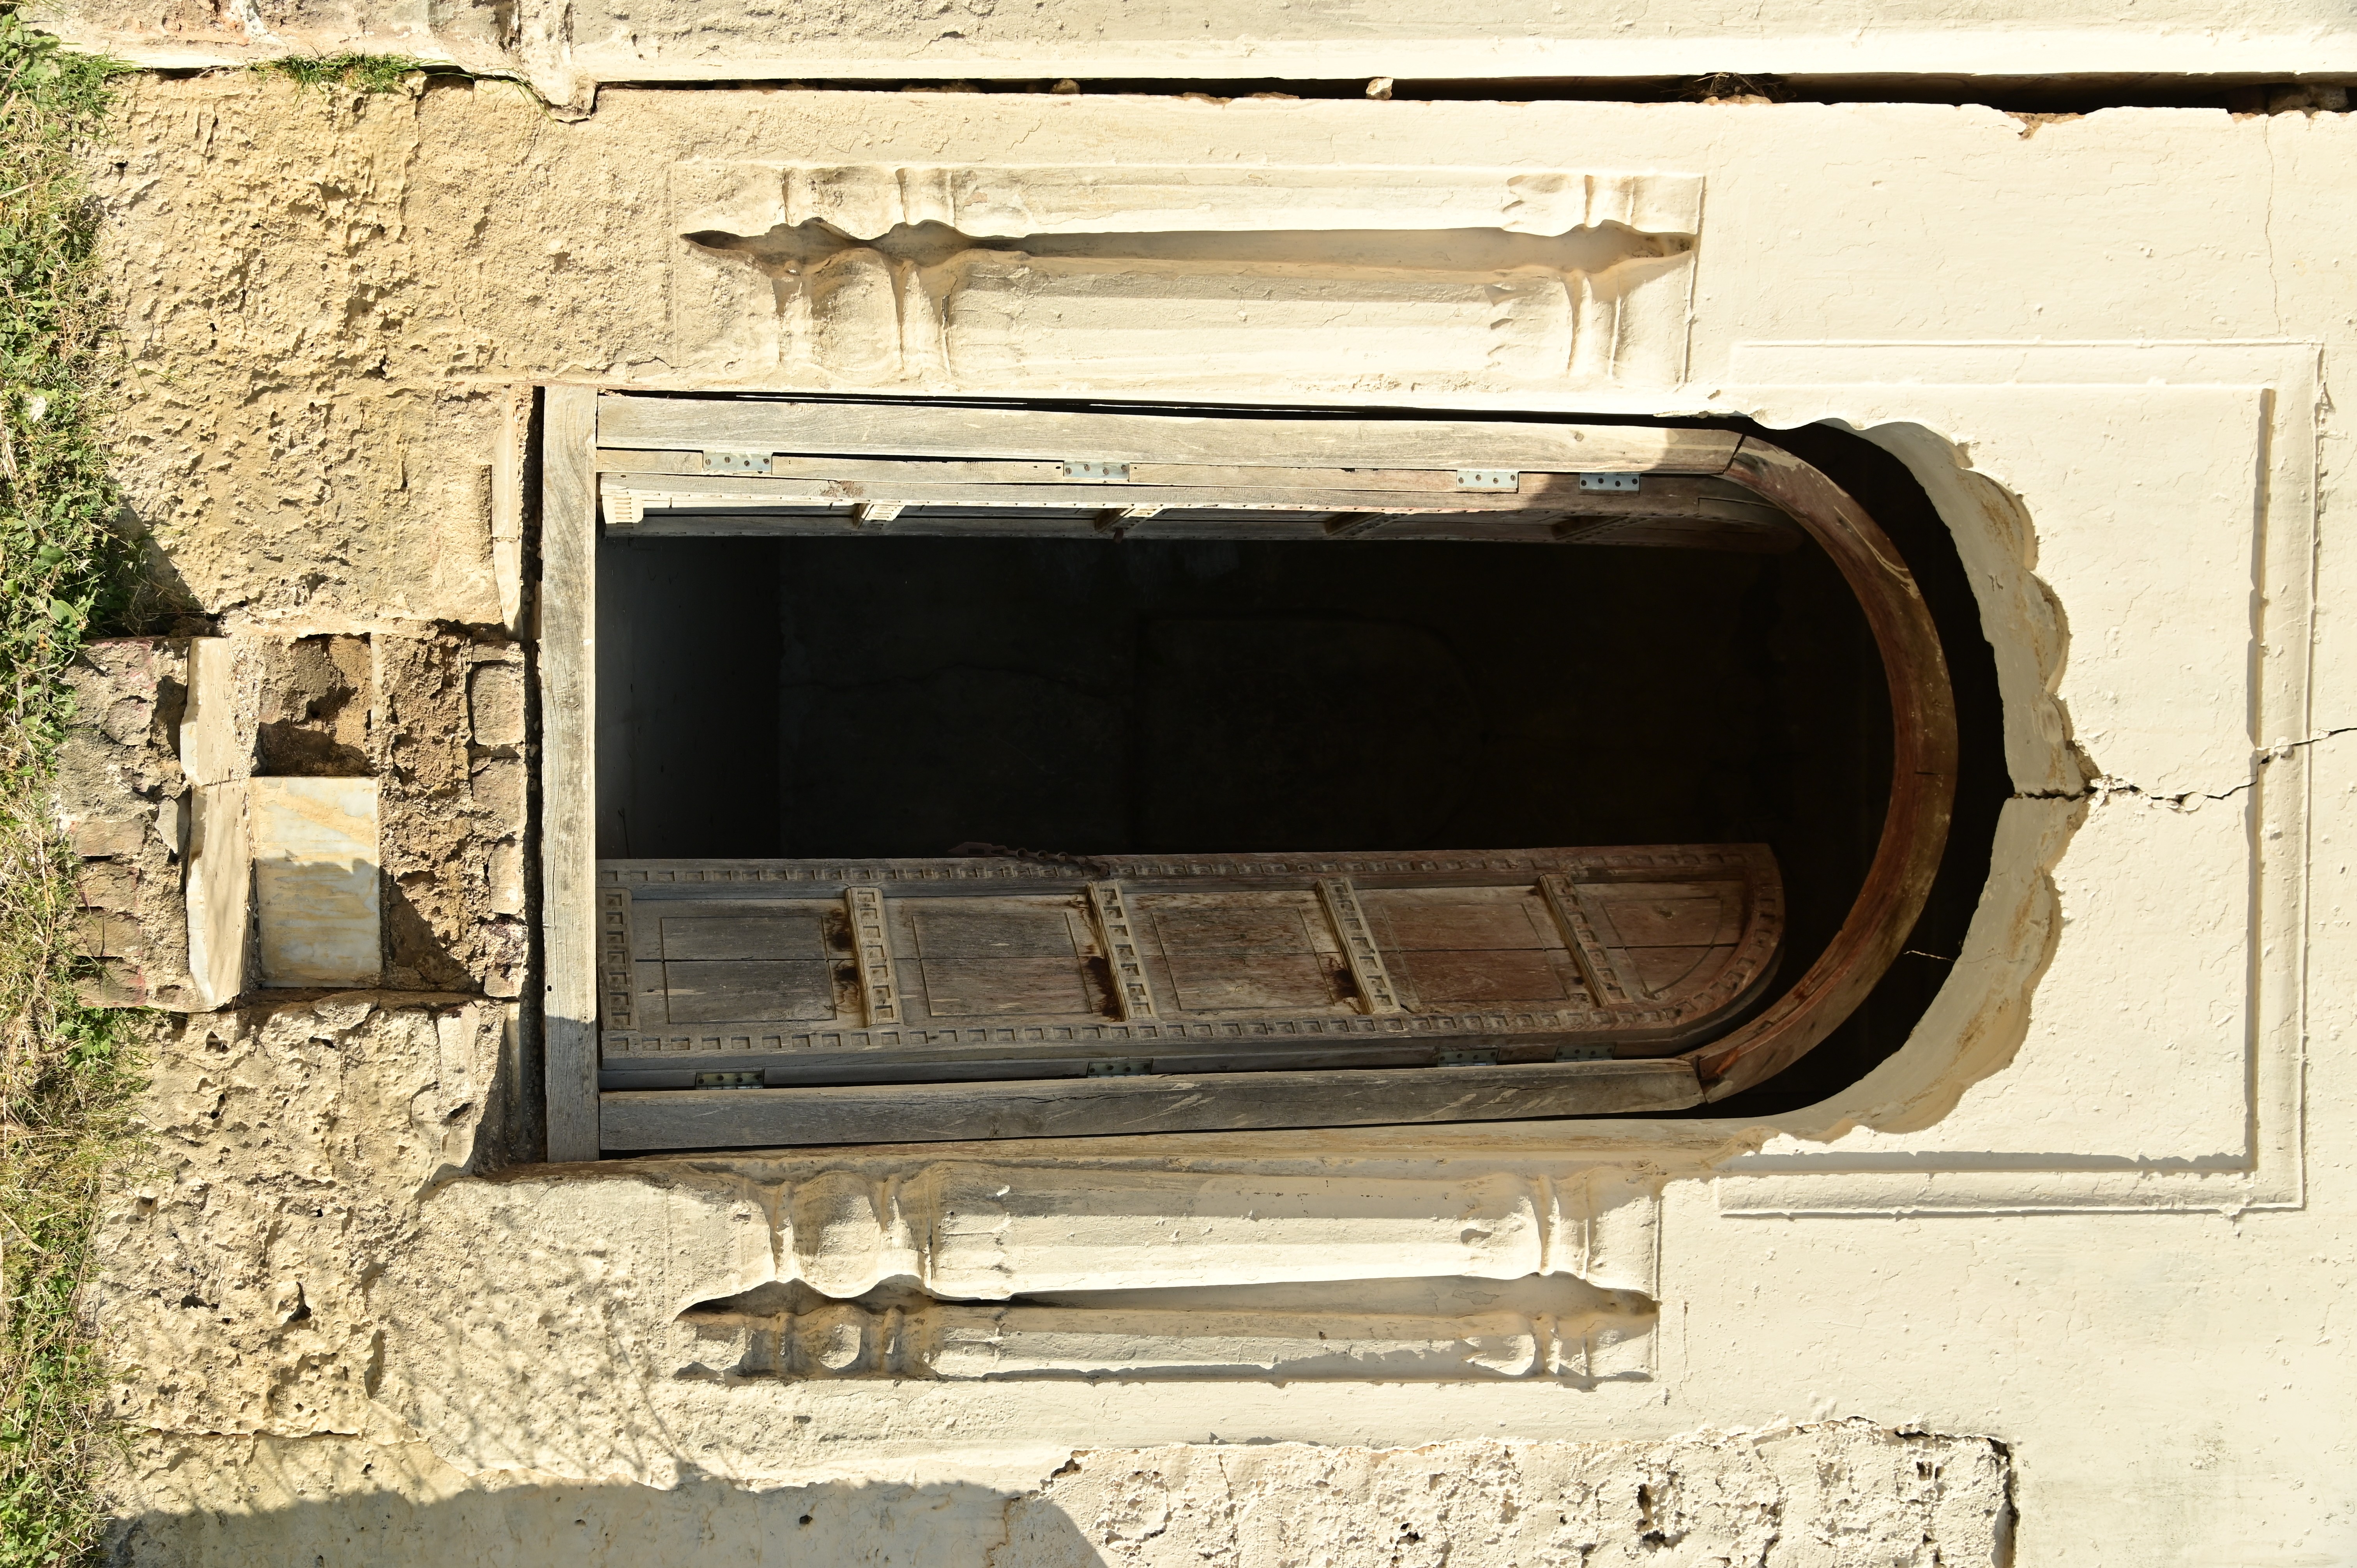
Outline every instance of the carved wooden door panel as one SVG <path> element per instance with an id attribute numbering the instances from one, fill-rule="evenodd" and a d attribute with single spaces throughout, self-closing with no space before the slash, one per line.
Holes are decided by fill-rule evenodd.
<path id="1" fill-rule="evenodd" d="M 897 1082 L 1587 1059 L 1666 1055 L 1724 1026 L 1768 983 L 1782 933 L 1781 886 L 1772 855 L 1759 844 L 1342 856 L 1110 857 L 1076 864 L 986 858 L 871 861 L 601 862 L 602 1077 L 608 1089 Z"/>

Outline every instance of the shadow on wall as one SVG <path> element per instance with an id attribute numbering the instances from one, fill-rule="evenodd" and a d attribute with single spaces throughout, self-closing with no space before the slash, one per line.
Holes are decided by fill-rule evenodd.
<path id="1" fill-rule="evenodd" d="M 712 1479 L 688 1482 L 675 1488 L 541 1481 L 489 1475 L 453 1495 L 425 1498 L 394 1491 L 356 1491 L 238 1513 L 209 1507 L 184 1513 L 148 1512 L 121 1522 L 109 1562 L 117 1568 L 382 1568 L 388 1564 L 467 1564 L 470 1568 L 981 1568 L 1007 1540 L 1010 1495 L 975 1485 L 896 1486 L 829 1483 L 751 1493 Z M 1092 1568 L 1107 1562 L 1057 1509 L 1024 1509 L 1021 1568 Z"/>

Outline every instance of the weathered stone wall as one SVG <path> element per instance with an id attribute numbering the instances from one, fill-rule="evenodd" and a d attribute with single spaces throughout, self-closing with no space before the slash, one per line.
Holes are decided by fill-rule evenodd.
<path id="1" fill-rule="evenodd" d="M 119 435 L 127 494 L 195 603 L 233 634 L 365 639 L 399 686 L 365 746 L 388 808 L 385 864 L 414 909 L 418 953 L 445 952 L 482 995 L 334 998 L 192 1020 L 160 1039 L 152 1116 L 169 1176 L 124 1198 L 99 1304 L 130 1369 L 120 1408 L 151 1434 L 120 1479 L 125 1552 L 140 1562 L 662 1561 L 663 1551 L 929 1562 L 1297 1561 L 1296 1520 L 1354 1561 L 1640 1556 L 1665 1562 L 1998 1561 L 2002 1488 L 2018 1495 L 2022 1563 L 2233 1562 L 2339 1552 L 2352 1372 L 2331 1317 L 2349 1249 L 2347 1008 L 2350 757 L 2346 438 L 2325 374 L 2349 349 L 2348 116 L 2126 110 L 2044 123 L 1949 105 L 1199 102 L 1041 95 L 621 91 L 572 124 L 490 82 L 361 101 L 219 78 L 138 85 L 100 180 L 134 371 Z M 530 1086 L 490 1022 L 519 929 L 514 624 L 515 382 L 787 387 L 784 369 L 711 359 L 713 307 L 770 298 L 717 295 L 673 203 L 679 165 L 769 160 L 885 174 L 932 166 L 1654 169 L 1706 181 L 1683 378 L 1594 392 L 1379 374 L 1342 386 L 1313 357 L 1189 396 L 1841 419 L 1901 455 L 1955 527 L 2007 682 L 2009 801 L 1981 920 L 1917 1040 L 1841 1101 L 1772 1122 L 1546 1124 L 641 1162 L 533 1176 L 485 1174 L 482 1084 Z M 1323 1312 L 1355 1309 L 1368 1277 L 1299 1262 L 1390 1251 L 1375 1273 L 1506 1285 L 1544 1268 L 1645 1301 L 1608 1375 L 1280 1380 L 1235 1355 L 1217 1377 L 779 1378 L 696 1360 L 686 1309 L 795 1277 L 856 1299 L 951 1232 L 959 1247 L 1062 1260 L 1061 1289 L 1159 1266 L 1207 1288 L 1282 1276 Z M 903 1225 L 936 1162 L 1004 1167 L 1005 1202 L 969 1230 Z M 1028 363 L 997 390 L 1089 395 L 1070 367 Z M 1624 1200 L 1582 1215 L 1560 1195 L 1609 1175 Z M 153 733 L 154 712 L 125 709 L 116 745 Z M 1056 1204 L 1091 1186 L 1153 1201 Z M 1642 1218 L 1601 1249 L 1583 1225 Z M 322 746 L 361 745 L 321 706 Z M 1420 1209 L 1344 1199 L 1411 1189 Z M 1288 1210 L 1236 1195 L 1285 1185 Z"/>
<path id="2" fill-rule="evenodd" d="M 522 850 L 527 799 L 523 699 L 524 670 L 521 651 L 498 634 L 442 631 L 428 637 L 380 636 L 375 640 L 380 722 L 371 758 L 382 786 L 381 854 L 390 896 L 386 908 L 386 984 L 405 990 L 479 989 L 509 999 L 522 993 L 526 955 Z"/>
<path id="3" fill-rule="evenodd" d="M 115 1412 L 136 1430 L 301 1436 L 380 1428 L 369 1404 L 385 1352 L 382 1309 L 371 1303 L 374 1283 L 418 1237 L 419 1205 L 436 1182 L 498 1162 L 500 1132 L 517 1116 L 517 1062 L 504 1007 L 454 996 L 436 1003 L 357 993 L 239 1012 L 200 1015 L 160 1026 L 152 1045 L 155 1079 L 141 1106 L 155 1154 L 136 1171 L 102 1235 L 105 1267 L 92 1300 L 122 1380 Z"/>
<path id="4" fill-rule="evenodd" d="M 971 1564 L 975 1568 L 1559 1568 L 1739 1563 L 1760 1568 L 1964 1568 L 2008 1561 L 2007 1456 L 1991 1442 L 1840 1422 L 1642 1442 L 1444 1444 L 1412 1449 L 1334 1449 L 1298 1444 L 1079 1452 L 1038 1490 L 1011 1494 L 978 1485 L 830 1481 L 749 1493 L 699 1480 L 667 1490 L 572 1484 L 523 1471 L 466 1478 L 439 1465 L 422 1446 L 350 1440 L 181 1439 L 156 1442 L 141 1456 L 171 1477 L 162 1497 L 182 1505 L 126 1521 L 115 1560 L 133 1568 L 225 1568 L 310 1562 L 472 1563 L 490 1568 L 640 1568 L 778 1562 Z"/>
<path id="5" fill-rule="evenodd" d="M 59 753 L 55 808 L 69 847 L 81 862 L 74 879 L 81 908 L 81 945 L 94 967 L 84 987 L 87 999 L 106 1005 L 187 1008 L 199 1004 L 191 988 L 182 885 L 188 826 L 187 786 L 178 757 L 178 728 L 186 699 L 186 639 L 114 639 L 93 644 L 67 673 L 76 705 Z"/>
<path id="6" fill-rule="evenodd" d="M 513 1041 L 495 1004 L 359 993 L 186 1020 L 152 1042 L 160 1069 L 145 1108 L 157 1151 L 107 1225 L 104 1273 L 93 1301 L 123 1376 L 115 1411 L 143 1439 L 127 1459 L 113 1560 L 156 1565 L 457 1561 L 516 1564 L 755 1562 L 781 1548 L 813 1560 L 1002 1563 L 1010 1568 L 1089 1563 L 1567 1563 L 1739 1560 L 1774 1565 L 2001 1563 L 2010 1520 L 2008 1457 L 1989 1440 L 1886 1431 L 1861 1421 L 1623 1442 L 1458 1442 L 1408 1450 L 1283 1444 L 1079 1452 L 1028 1487 L 1013 1477 L 913 1486 L 863 1479 L 737 1489 L 677 1465 L 662 1431 L 736 1426 L 696 1384 L 667 1395 L 680 1361 L 630 1347 L 650 1329 L 680 1344 L 664 1318 L 682 1289 L 723 1292 L 772 1269 L 766 1206 L 745 1182 L 681 1170 L 594 1186 L 468 1181 L 500 1163 L 500 1134 L 522 1112 Z M 568 1432 L 603 1452 L 589 1471 L 652 1467 L 673 1485 L 569 1479 L 531 1463 L 584 1455 Z M 759 1470 L 784 1455 L 753 1430 L 722 1440 Z M 814 1269 L 845 1243 L 829 1220 L 801 1242 Z M 537 1390 L 544 1415 L 507 1405 L 510 1378 Z M 826 1436 L 770 1403 L 798 1449 Z M 455 1469 L 419 1430 L 477 1466 Z"/>
<path id="7" fill-rule="evenodd" d="M 1008 1541 L 988 1558 L 994 1568 L 1084 1568 L 1096 1563 L 1176 1568 L 1205 1563 L 1468 1565 L 1740 1563 L 1775 1568 L 1803 1564 L 2002 1564 L 2009 1554 L 2007 1455 L 1989 1440 L 1880 1430 L 1857 1421 L 1737 1434 L 1701 1433 L 1656 1443 L 1540 1444 L 1459 1443 L 1402 1450 L 1340 1450 L 1297 1445 L 1083 1452 L 1009 1511 Z"/>
<path id="8" fill-rule="evenodd" d="M 56 810 L 81 865 L 84 950 L 97 964 L 89 990 L 102 1003 L 190 1010 L 206 1004 L 191 979 L 186 879 L 191 846 L 190 769 L 200 791 L 256 778 L 362 778 L 379 780 L 377 834 L 371 863 L 382 879 L 380 950 L 370 966 L 382 984 L 407 991 L 520 994 L 526 955 L 523 847 L 528 789 L 522 654 L 501 632 L 439 629 L 423 634 L 249 636 L 200 639 L 199 654 L 221 661 L 188 723 L 190 639 L 127 639 L 97 644 L 72 673 L 80 707 L 61 757 Z M 252 864 L 242 853 L 194 874 L 217 885 L 251 882 Z M 249 990 L 269 983 L 249 972 Z"/>

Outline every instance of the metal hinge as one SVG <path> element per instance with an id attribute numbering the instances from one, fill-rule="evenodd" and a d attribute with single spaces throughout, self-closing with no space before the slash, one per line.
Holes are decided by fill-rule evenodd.
<path id="1" fill-rule="evenodd" d="M 1522 475 L 1519 470 L 1501 468 L 1460 468 L 1456 471 L 1454 488 L 1458 490 L 1489 491 L 1514 491 L 1520 489 Z"/>
<path id="2" fill-rule="evenodd" d="M 1085 1076 L 1092 1078 L 1147 1075 L 1152 1071 L 1150 1059 L 1134 1058 L 1101 1058 L 1089 1061 L 1085 1068 Z"/>
<path id="3" fill-rule="evenodd" d="M 1066 461 L 1060 465 L 1061 477 L 1070 479 L 1124 482 L 1130 478 L 1131 466 L 1126 462 L 1103 461 Z"/>
<path id="4" fill-rule="evenodd" d="M 1475 1049 L 1443 1049 L 1437 1052 L 1436 1065 L 1443 1067 L 1468 1066 L 1496 1066 L 1499 1062 L 1498 1051 L 1493 1048 Z"/>
<path id="5" fill-rule="evenodd" d="M 771 471 L 771 455 L 766 452 L 705 450 L 702 455 L 705 470 L 708 473 L 768 473 Z"/>
<path id="6" fill-rule="evenodd" d="M 643 521 L 645 509 L 642 498 L 627 489 L 612 486 L 608 476 L 608 486 L 602 492 L 603 509 L 608 528 L 624 529 L 639 526 Z"/>
<path id="7" fill-rule="evenodd" d="M 1582 491 L 1626 493 L 1639 491 L 1641 488 L 1641 475 L 1634 473 L 1586 473 L 1578 476 L 1578 487 Z"/>
<path id="8" fill-rule="evenodd" d="M 713 1089 L 757 1089 L 765 1087 L 764 1075 L 760 1070 L 747 1071 L 723 1071 L 699 1072 L 694 1075 L 694 1087 L 699 1090 Z"/>
<path id="9" fill-rule="evenodd" d="M 1613 1060 L 1616 1055 L 1611 1047 L 1603 1046 L 1569 1046 L 1557 1048 L 1554 1059 L 1558 1062 Z"/>
<path id="10" fill-rule="evenodd" d="M 1098 512 L 1093 520 L 1096 530 L 1117 537 L 1125 533 L 1137 522 L 1157 516 L 1164 508 L 1157 504 L 1141 504 L 1108 509 Z"/>

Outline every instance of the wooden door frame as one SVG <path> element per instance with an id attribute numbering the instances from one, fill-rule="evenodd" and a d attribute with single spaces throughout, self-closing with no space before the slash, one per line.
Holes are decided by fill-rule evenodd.
<path id="1" fill-rule="evenodd" d="M 1104 1079 L 954 1087 L 977 1115 L 931 1133 L 904 1118 L 864 1117 L 834 1136 L 796 1124 L 784 1100 L 772 1119 L 782 1142 L 1034 1135 L 1103 1131 L 1103 1113 L 1116 1104 L 1152 1122 L 1155 1108 L 1254 1099 L 1273 1109 L 1168 1123 L 1173 1129 L 1302 1126 L 1284 1109 L 1361 1075 L 1383 1079 L 1384 1124 L 1553 1117 L 1685 1108 L 1723 1099 L 1790 1066 L 1850 1015 L 1898 955 L 1927 898 L 1945 846 L 1958 757 L 1953 703 L 1937 629 L 1904 560 L 1867 511 L 1824 473 L 1769 441 L 1706 425 L 1597 426 L 1383 422 L 1398 429 L 1443 434 L 1459 464 L 1496 453 L 1511 467 L 1534 440 L 1587 441 L 1593 460 L 1555 462 L 1563 469 L 1705 474 L 1733 482 L 1781 508 L 1828 553 L 1859 601 L 1878 649 L 1892 704 L 1892 785 L 1882 832 L 1864 884 L 1839 931 L 1807 972 L 1754 1018 L 1725 1036 L 1669 1058 L 1386 1070 L 1379 1074 L 1258 1072 L 1179 1080 Z M 595 738 L 599 389 L 554 384 L 544 390 L 538 628 L 544 1045 L 549 1160 L 594 1161 L 600 1154 Z M 704 401 L 715 424 L 746 416 L 749 404 Z M 732 1125 L 763 1125 L 749 1100 L 732 1108 Z M 733 1097 L 791 1097 L 793 1090 L 753 1090 Z M 861 409 L 906 405 L 835 403 L 846 419 Z M 906 1087 L 884 1086 L 876 1099 L 909 1098 Z M 1142 409 L 1093 416 L 1119 420 L 1155 414 Z M 715 448 L 742 443 L 723 434 Z"/>

